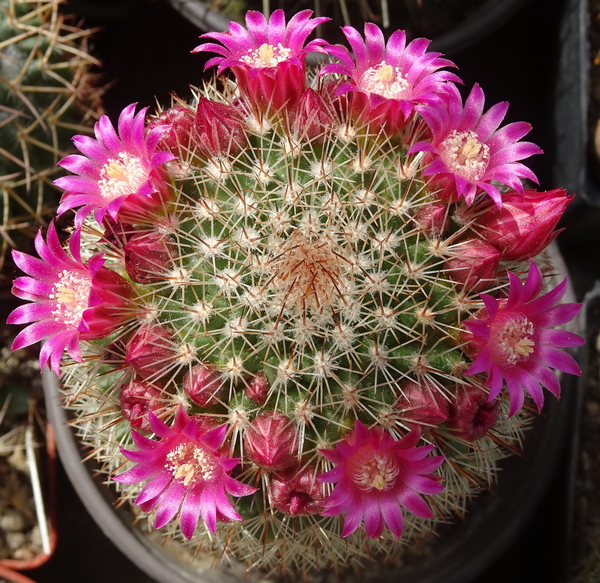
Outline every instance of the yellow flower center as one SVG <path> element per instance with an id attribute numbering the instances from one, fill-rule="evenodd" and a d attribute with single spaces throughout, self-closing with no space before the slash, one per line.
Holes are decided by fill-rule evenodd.
<path id="1" fill-rule="evenodd" d="M 535 328 L 533 324 L 525 315 L 517 313 L 518 314 L 508 314 L 507 317 L 500 319 L 498 328 L 493 328 L 490 344 L 495 354 L 499 355 L 504 362 L 509 365 L 515 365 L 528 359 L 535 349 L 535 342 L 533 339 Z"/>
<path id="2" fill-rule="evenodd" d="M 463 177 L 470 181 L 476 181 L 481 180 L 487 168 L 490 159 L 489 146 L 480 142 L 476 133 L 472 131 L 460 132 L 453 130 L 449 135 L 442 143 L 440 149 L 440 156 L 450 171 Z"/>
<path id="3" fill-rule="evenodd" d="M 274 67 L 281 62 L 288 60 L 292 49 L 284 47 L 281 43 L 275 46 L 264 42 L 258 49 L 248 49 L 247 54 L 241 56 L 239 60 L 244 63 L 249 65 L 254 68 L 259 68 Z"/>
<path id="4" fill-rule="evenodd" d="M 362 76 L 359 82 L 359 87 L 364 91 L 377 94 L 388 99 L 410 99 L 410 88 L 408 83 L 399 68 L 382 61 L 381 63 L 368 69 Z"/>
<path id="5" fill-rule="evenodd" d="M 175 480 L 182 482 L 185 487 L 192 486 L 200 482 L 211 480 L 215 478 L 217 466 L 213 455 L 199 445 L 190 443 L 185 443 L 180 445 L 166 455 L 167 463 L 164 467 L 171 472 Z"/>
<path id="6" fill-rule="evenodd" d="M 89 306 L 89 296 L 91 285 L 91 278 L 81 274 L 64 270 L 59 275 L 59 280 L 54 286 L 49 296 L 50 299 L 55 301 L 55 309 L 51 312 L 56 321 L 60 321 L 70 326 L 77 326 L 81 321 L 83 313 Z"/>
<path id="7" fill-rule="evenodd" d="M 369 491 L 374 489 L 380 491 L 388 490 L 394 486 L 399 472 L 399 468 L 391 456 L 383 452 L 378 452 L 369 447 L 369 451 L 364 453 L 357 461 L 352 473 L 354 483 L 360 488 Z"/>
<path id="8" fill-rule="evenodd" d="M 121 152 L 117 159 L 111 159 L 102 167 L 98 184 L 102 198 L 108 201 L 114 200 L 119 197 L 136 193 L 138 190 L 148 178 L 148 172 L 142 163 L 142 160 L 125 152 Z"/>

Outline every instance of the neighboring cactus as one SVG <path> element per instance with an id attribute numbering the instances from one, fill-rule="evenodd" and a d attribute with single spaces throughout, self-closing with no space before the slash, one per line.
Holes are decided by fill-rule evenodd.
<path id="1" fill-rule="evenodd" d="M 558 218 L 570 200 L 562 190 L 535 194 L 524 189 L 520 179 L 536 177 L 519 161 L 540 151 L 534 144 L 519 141 L 531 128 L 523 122 L 500 127 L 507 105 L 497 104 L 484 113 L 483 92 L 476 85 L 463 105 L 447 62 L 397 31 L 386 45 L 377 26 L 366 25 L 366 43 L 357 31 L 345 29 L 355 54 L 318 40 L 303 44 L 320 20 L 303 11 L 287 23 L 279 10 L 268 23 L 256 12 L 247 15 L 248 31 L 232 24 L 232 33 L 204 35 L 219 42 L 198 47 L 219 53 L 208 64 L 232 69 L 238 81 L 209 82 L 189 105 L 179 103 L 149 120 L 131 104 L 120 115 L 117 129 L 103 116 L 95 127 L 96 139 L 76 137 L 80 152 L 59 162 L 72 173 L 55 181 L 65 190 L 58 214 L 78 208 L 68 248 L 62 248 L 54 226 L 35 240 L 40 259 L 15 251 L 15 262 L 28 276 L 15 280 L 14 294 L 32 302 L 15 309 L 8 322 L 29 325 L 17 336 L 15 348 L 46 338 L 40 360 L 62 374 L 67 403 L 76 411 L 76 425 L 125 500 L 137 505 L 153 526 L 189 548 L 276 574 L 290 575 L 359 566 L 372 559 L 398 557 L 403 546 L 431 531 L 443 518 L 463 513 L 469 497 L 494 484 L 498 461 L 520 446 L 524 431 L 543 404 L 542 385 L 558 397 L 560 386 L 553 369 L 579 374 L 575 360 L 558 348 L 581 344 L 578 335 L 553 328 L 570 321 L 580 309 L 578 304 L 557 305 L 566 290 L 566 280 L 544 294 L 542 270 L 530 259 L 551 241 Z M 330 53 L 340 60 L 307 77 L 303 59 L 308 49 Z M 525 392 L 534 399 L 524 407 Z"/>
<path id="2" fill-rule="evenodd" d="M 51 183 L 57 173 L 56 164 L 72 147 L 71 138 L 73 131 L 85 132 L 96 115 L 100 90 L 95 88 L 90 68 L 98 62 L 87 53 L 90 30 L 81 29 L 73 17 L 66 16 L 60 12 L 64 0 L 0 0 L 0 190 L 3 208 L 0 230 L 0 270 L 4 262 L 7 249 L 23 242 L 21 233 L 33 237 L 40 225 L 45 225 L 59 200 L 59 192 Z"/>

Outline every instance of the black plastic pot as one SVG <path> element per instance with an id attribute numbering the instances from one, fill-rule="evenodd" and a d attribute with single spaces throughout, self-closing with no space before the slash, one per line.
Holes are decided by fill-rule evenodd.
<path id="1" fill-rule="evenodd" d="M 552 398 L 548 398 L 545 410 L 527 436 L 524 454 L 505 460 L 498 484 L 492 493 L 486 493 L 473 500 L 466 520 L 442 527 L 432 555 L 400 570 L 382 573 L 377 582 L 430 583 L 470 583 L 483 573 L 508 547 L 515 540 L 536 510 L 541 499 L 551 483 L 558 463 L 573 434 L 573 413 L 577 404 L 577 395 L 572 378 L 566 376 L 563 380 L 563 396 L 559 404 Z M 57 446 L 61 461 L 76 491 L 91 515 L 103 531 L 132 562 L 160 583 L 231 583 L 243 581 L 250 583 L 257 579 L 246 575 L 241 567 L 237 570 L 215 568 L 200 574 L 168 551 L 165 547 L 151 540 L 134 525 L 134 517 L 126 508 L 116 506 L 116 493 L 103 483 L 106 477 L 99 474 L 93 461 L 82 462 L 88 452 L 82 451 L 72 430 L 68 425 L 67 414 L 61 403 L 58 378 L 46 368 L 42 376 L 49 418 L 55 429 Z"/>

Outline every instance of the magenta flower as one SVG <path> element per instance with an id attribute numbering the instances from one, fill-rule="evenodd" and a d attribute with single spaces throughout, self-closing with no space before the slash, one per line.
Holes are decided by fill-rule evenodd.
<path id="1" fill-rule="evenodd" d="M 165 128 L 156 126 L 145 135 L 145 108 L 135 114 L 136 104 L 131 104 L 122 111 L 118 120 L 118 134 L 107 116 L 102 116 L 95 126 L 94 131 L 96 139 L 80 135 L 73 138 L 74 144 L 83 155 L 69 155 L 58 162 L 62 167 L 75 174 L 59 178 L 53 182 L 65 191 L 57 211 L 58 216 L 71 209 L 81 207 L 76 215 L 75 223 L 79 226 L 91 211 L 100 224 L 106 212 L 115 220 L 121 208 L 137 213 L 160 206 L 165 194 L 165 183 L 160 174 L 158 166 L 176 158 L 171 152 L 155 150 Z"/>
<path id="2" fill-rule="evenodd" d="M 574 303 L 558 305 L 567 288 L 567 279 L 544 295 L 537 297 L 543 286 L 542 275 L 535 263 L 530 262 L 530 271 L 524 284 L 513 274 L 509 273 L 510 285 L 508 298 L 500 300 L 486 294 L 480 295 L 486 307 L 481 317 L 469 320 L 464 323 L 469 332 L 466 349 L 476 357 L 466 374 L 489 373 L 485 385 L 490 387 L 489 400 L 495 399 L 500 393 L 505 380 L 509 392 L 510 404 L 509 416 L 514 415 L 523 405 L 525 392 L 529 393 L 540 410 L 544 400 L 542 385 L 558 398 L 560 394 L 560 383 L 551 368 L 576 375 L 582 374 L 574 358 L 558 348 L 579 346 L 585 342 L 581 337 L 569 331 L 551 329 L 574 319 L 582 305 Z"/>
<path id="3" fill-rule="evenodd" d="M 210 51 L 222 55 L 208 60 L 205 69 L 218 64 L 217 74 L 221 74 L 226 68 L 231 68 L 243 93 L 263 112 L 277 112 L 286 105 L 290 109 L 306 89 L 305 60 L 306 54 L 311 51 L 323 52 L 324 40 L 316 39 L 305 45 L 306 39 L 318 25 L 331 19 L 325 17 L 311 18 L 312 11 L 304 10 L 294 15 L 286 25 L 284 12 L 280 8 L 271 14 L 268 24 L 262 12 L 250 11 L 246 13 L 246 28 L 234 22 L 230 22 L 230 30 L 224 33 L 218 32 L 208 32 L 200 37 L 213 39 L 223 44 L 207 43 L 197 46 L 192 52 Z"/>
<path id="4" fill-rule="evenodd" d="M 360 525 L 364 518 L 366 535 L 374 539 L 381 535 L 386 525 L 397 538 L 402 535 L 404 523 L 401 507 L 422 518 L 432 518 L 432 511 L 419 494 L 430 495 L 440 493 L 445 487 L 439 483 L 439 478 L 432 474 L 443 462 L 444 456 L 427 457 L 434 446 L 415 447 L 420 438 L 420 429 L 416 427 L 400 440 L 395 440 L 380 428 L 369 429 L 357 420 L 353 433 L 349 438 L 337 443 L 335 449 L 321 451 L 326 458 L 335 464 L 335 468 L 318 477 L 321 482 L 338 482 L 325 503 L 324 516 L 333 516 L 347 512 L 341 536 L 345 537 L 353 533 Z"/>
<path id="5" fill-rule="evenodd" d="M 177 411 L 172 427 L 167 426 L 152 413 L 148 413 L 150 425 L 158 440 L 149 439 L 132 430 L 132 438 L 138 449 L 133 451 L 120 449 L 125 456 L 136 464 L 133 468 L 113 478 L 116 482 L 131 484 L 148 480 L 134 501 L 145 513 L 156 509 L 155 528 L 160 528 L 168 523 L 179 513 L 180 526 L 185 537 L 191 539 L 201 516 L 208 530 L 215 533 L 217 521 L 242 520 L 226 494 L 238 497 L 253 494 L 257 489 L 240 482 L 228 475 L 241 459 L 225 457 L 220 451 L 228 428 L 225 424 L 208 431 L 199 418 L 190 417 L 181 406 Z"/>
<path id="6" fill-rule="evenodd" d="M 506 114 L 508 106 L 507 102 L 498 103 L 483 113 L 484 93 L 476 83 L 463 106 L 461 96 L 455 86 L 448 85 L 452 88 L 445 105 L 433 104 L 420 109 L 432 132 L 431 141 L 420 142 L 412 146 L 408 153 L 422 151 L 429 152 L 429 163 L 423 172 L 424 176 L 432 176 L 432 185 L 441 189 L 439 198 L 452 200 L 462 197 L 471 205 L 477 193 L 486 192 L 499 208 L 502 203 L 501 193 L 496 183 L 504 184 L 523 194 L 521 178 L 527 178 L 537 183 L 537 179 L 531 170 L 518 161 L 543 151 L 531 142 L 519 142 L 532 128 L 527 122 L 515 122 L 498 129 Z"/>
<path id="7" fill-rule="evenodd" d="M 61 357 L 65 348 L 74 360 L 81 361 L 79 341 L 103 338 L 116 329 L 127 318 L 131 287 L 125 279 L 103 265 L 105 260 L 101 254 L 96 254 L 86 263 L 80 259 L 80 230 L 74 231 L 69 241 L 69 254 L 63 249 L 53 223 L 49 224 L 45 243 L 40 230 L 35 239 L 35 246 L 40 258 L 14 250 L 13 257 L 16 265 L 30 277 L 19 277 L 14 281 L 12 292 L 15 296 L 33 302 L 16 307 L 7 318 L 7 324 L 29 324 L 14 340 L 11 350 L 16 350 L 47 338 L 40 352 L 40 364 L 42 368 L 49 360 L 51 369 L 59 374 Z"/>
<path id="8" fill-rule="evenodd" d="M 454 66 L 453 62 L 439 57 L 440 53 L 426 51 L 431 41 L 423 38 L 416 39 L 407 44 L 405 31 L 397 30 L 391 35 L 386 45 L 383 33 L 375 24 L 366 23 L 364 28 L 365 40 L 354 27 L 341 27 L 352 49 L 354 56 L 342 45 L 328 46 L 327 51 L 342 62 L 324 66 L 320 74 L 335 73 L 349 77 L 349 81 L 341 84 L 337 91 L 337 96 L 352 91 L 351 107 L 356 118 L 362 123 L 375 122 L 385 124 L 387 133 L 394 133 L 403 127 L 419 105 L 438 102 L 441 94 L 446 92 L 450 81 L 460 82 L 457 76 L 447 71 L 438 71 L 443 67 Z"/>

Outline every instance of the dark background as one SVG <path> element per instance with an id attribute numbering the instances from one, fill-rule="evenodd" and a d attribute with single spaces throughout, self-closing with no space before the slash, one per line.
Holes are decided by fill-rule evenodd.
<path id="1" fill-rule="evenodd" d="M 165 0 L 95 1 L 71 0 L 71 9 L 85 15 L 88 26 L 102 26 L 94 43 L 94 53 L 103 61 L 106 81 L 112 83 L 104 98 L 106 112 L 114 120 L 123 107 L 134 101 L 145 107 L 169 103 L 169 93 L 174 92 L 183 97 L 189 95 L 188 84 L 201 84 L 205 57 L 191 54 L 201 32 L 182 18 Z M 483 87 L 488 107 L 499 101 L 510 101 L 510 108 L 505 122 L 528 121 L 534 127 L 526 139 L 539 145 L 546 153 L 526 161 L 540 179 L 541 188 L 546 191 L 558 185 L 553 183 L 556 154 L 553 120 L 553 101 L 558 59 L 558 31 L 566 0 L 529 0 L 519 12 L 498 29 L 465 50 L 446 53 L 456 64 L 467 93 L 476 81 Z M 523 582 L 565 583 L 569 569 L 571 537 L 569 454 L 565 451 L 549 488 L 539 507 L 529 509 L 533 516 L 514 544 L 478 579 L 476 583 Z M 151 583 L 152 579 L 134 567 L 100 531 L 87 513 L 61 469 L 59 476 L 58 548 L 48 564 L 27 574 L 40 583 L 90 583 L 103 582 Z M 569 265 L 574 273 L 580 298 L 596 277 L 599 265 L 597 234 L 582 231 L 578 225 L 582 215 L 594 216 L 597 211 L 585 208 L 567 218 L 571 235 L 561 237 L 561 244 Z"/>

